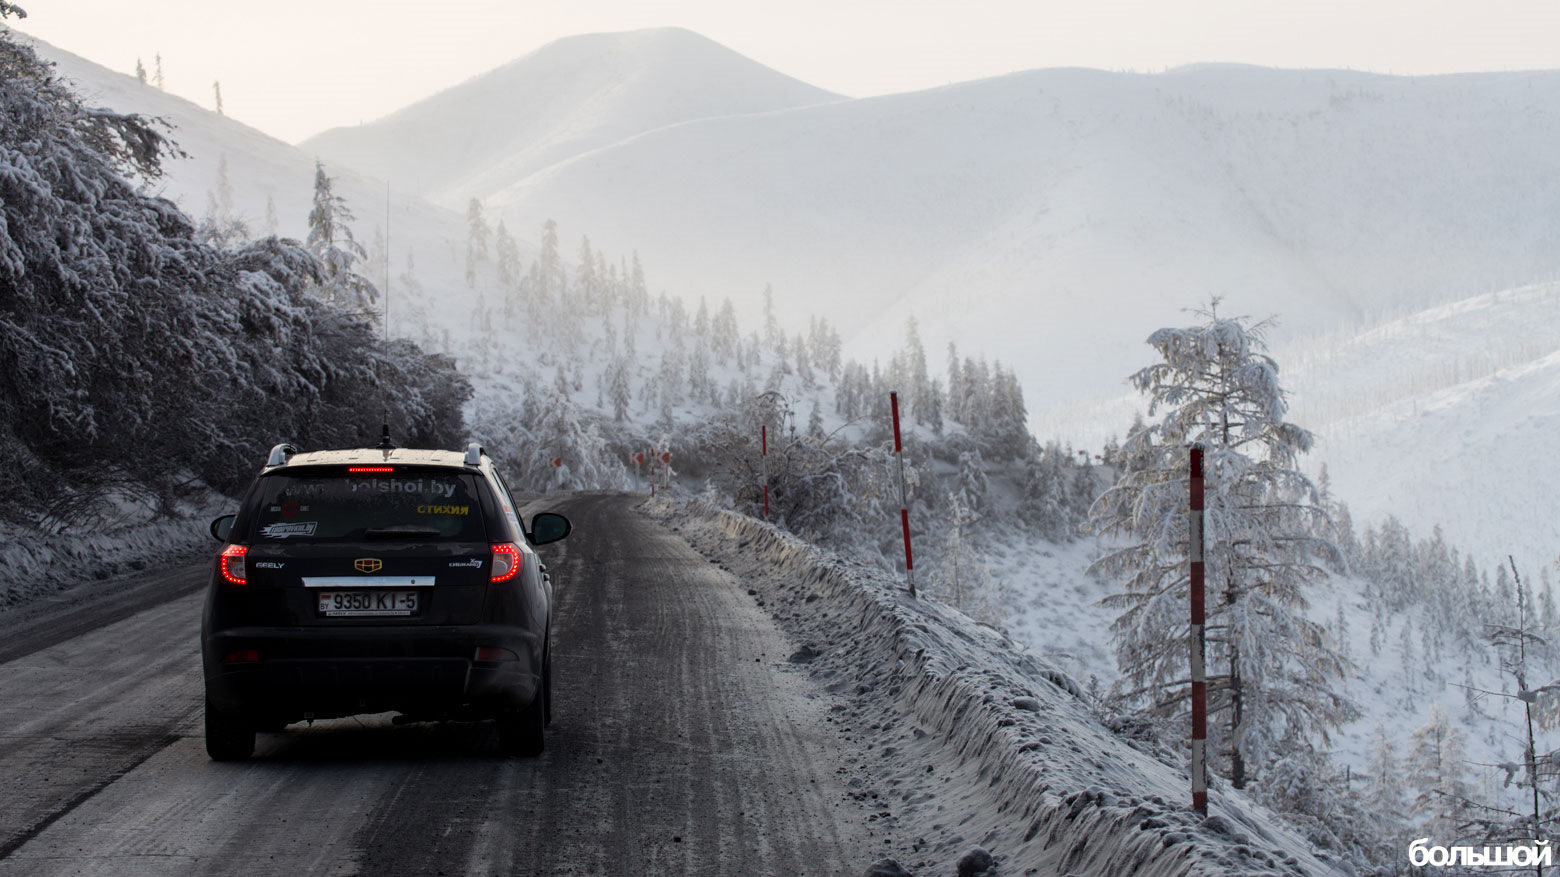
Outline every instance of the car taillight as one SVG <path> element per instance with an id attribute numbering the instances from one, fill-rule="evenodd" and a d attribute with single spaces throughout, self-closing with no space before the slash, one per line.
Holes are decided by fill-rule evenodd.
<path id="1" fill-rule="evenodd" d="M 222 553 L 220 559 L 220 566 L 221 572 L 226 581 L 235 585 L 247 585 L 247 573 L 245 557 L 247 546 L 239 545 L 229 545 Z"/>
<path id="2" fill-rule="evenodd" d="M 476 648 L 475 660 L 481 662 L 518 661 L 518 655 L 511 650 L 503 648 L 486 646 L 480 646 Z"/>
<path id="3" fill-rule="evenodd" d="M 260 661 L 258 651 L 254 649 L 247 649 L 231 652 L 225 655 L 223 659 L 223 664 L 244 663 L 256 663 Z"/>
<path id="4" fill-rule="evenodd" d="M 516 545 L 509 543 L 498 543 L 492 545 L 492 560 L 490 581 L 495 583 L 507 581 L 515 577 L 520 571 L 520 552 Z"/>

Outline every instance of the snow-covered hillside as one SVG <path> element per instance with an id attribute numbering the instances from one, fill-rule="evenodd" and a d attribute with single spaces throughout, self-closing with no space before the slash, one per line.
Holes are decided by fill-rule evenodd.
<path id="1" fill-rule="evenodd" d="M 552 164 L 648 131 L 688 120 L 768 111 L 833 101 L 839 97 L 773 71 L 692 32 L 673 27 L 625 33 L 584 35 L 559 40 L 497 69 L 368 124 L 329 130 L 300 144 L 302 148 L 461 211 L 469 198 L 487 197 Z"/>
<path id="2" fill-rule="evenodd" d="M 1397 319 L 1351 338 L 1334 335 L 1296 346 L 1288 379 L 1295 392 L 1294 420 L 1317 431 L 1321 439 L 1311 457 L 1328 464 L 1330 476 L 1358 519 L 1379 521 L 1392 514 L 1423 536 L 1440 523 L 1450 542 L 1492 564 L 1512 553 L 1522 567 L 1535 571 L 1560 556 L 1560 523 L 1552 513 L 1560 487 L 1560 471 L 1553 463 L 1554 438 L 1560 434 L 1560 285 L 1548 284 L 1473 297 Z"/>
<path id="3" fill-rule="evenodd" d="M 1560 523 L 1549 513 L 1560 490 L 1560 471 L 1549 460 L 1555 434 L 1560 434 L 1560 284 L 1549 283 L 1477 295 L 1358 328 L 1333 330 L 1293 340 L 1273 350 L 1291 400 L 1290 419 L 1314 432 L 1317 445 L 1303 462 L 1314 477 L 1325 463 L 1334 495 L 1346 502 L 1360 526 L 1394 516 L 1423 539 L 1439 524 L 1451 544 L 1493 566 L 1511 553 L 1522 567 L 1535 571 L 1555 564 L 1560 551 Z M 1122 393 L 1040 413 L 1036 433 L 1097 449 L 1112 436 L 1123 436 L 1134 412 L 1147 408 L 1141 396 Z M 1150 363 L 1152 351 L 1140 341 L 1135 368 Z M 1143 338 L 1160 326 L 1136 323 Z"/>
<path id="4" fill-rule="evenodd" d="M 858 355 L 891 349 L 907 314 L 918 315 L 930 338 L 946 335 L 966 347 L 979 338 L 993 354 L 1015 363 L 1034 409 L 1110 390 L 1137 360 L 1143 325 L 1167 325 L 1210 294 L 1225 295 L 1233 313 L 1283 313 L 1286 331 L 1326 328 L 1395 306 L 1417 306 L 1555 276 L 1560 259 L 1551 246 L 1560 216 L 1560 158 L 1549 147 L 1560 131 L 1560 73 L 1403 77 L 1213 65 L 1143 76 L 1082 70 L 1041 70 L 909 94 L 698 122 L 655 131 L 547 170 L 488 199 L 489 209 L 523 228 L 548 215 L 611 248 L 655 254 L 662 278 L 685 294 L 756 293 L 767 281 L 797 313 L 826 312 L 855 331 L 846 341 Z"/>

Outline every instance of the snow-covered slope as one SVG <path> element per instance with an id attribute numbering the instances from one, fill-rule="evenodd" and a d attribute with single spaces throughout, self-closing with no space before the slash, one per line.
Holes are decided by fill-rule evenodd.
<path id="1" fill-rule="evenodd" d="M 1555 276 L 1560 256 L 1549 244 L 1560 230 L 1560 155 L 1548 146 L 1560 135 L 1560 73 L 1534 73 L 1405 78 L 1354 73 L 1211 66 L 1145 76 L 1066 69 L 1036 71 L 916 93 L 695 122 L 654 131 L 541 172 L 490 199 L 489 209 L 524 228 L 549 215 L 613 250 L 654 254 L 660 278 L 685 295 L 747 295 L 770 283 L 795 313 L 828 312 L 870 353 L 898 345 L 907 314 L 917 314 L 927 337 L 946 336 L 1014 363 L 1035 408 L 1115 388 L 1141 358 L 1141 337 L 1212 294 L 1225 295 L 1233 313 L 1281 313 L 1289 330 L 1334 325 L 1394 306 L 1416 306 Z"/>
<path id="2" fill-rule="evenodd" d="M 1350 339 L 1326 338 L 1296 348 L 1288 381 L 1295 391 L 1294 419 L 1320 434 L 1313 463 L 1326 461 L 1335 489 L 1360 521 L 1378 521 L 1391 513 L 1422 536 L 1441 523 L 1449 542 L 1493 565 L 1512 554 L 1527 571 L 1554 564 L 1560 549 L 1560 524 L 1553 513 L 1560 490 L 1560 471 L 1554 464 L 1555 439 L 1560 433 L 1560 285 L 1548 284 L 1474 297 L 1394 320 Z"/>
<path id="3" fill-rule="evenodd" d="M 1426 539 L 1439 523 L 1449 543 L 1493 567 L 1511 553 L 1523 569 L 1555 566 L 1560 550 L 1560 524 L 1550 512 L 1560 491 L 1560 470 L 1552 462 L 1555 435 L 1560 435 L 1560 283 L 1547 283 L 1473 296 L 1362 327 L 1333 330 L 1279 344 L 1272 351 L 1291 402 L 1290 420 L 1313 431 L 1318 442 L 1303 464 L 1315 476 L 1326 464 L 1333 494 L 1346 503 L 1360 528 L 1394 515 L 1416 535 Z M 1096 450 L 1111 436 L 1123 437 L 1134 413 L 1147 407 L 1141 396 L 1128 394 L 1107 396 L 1041 414 L 1036 434 L 1063 438 Z M 1155 328 L 1144 325 L 1136 354 L 1136 366 L 1149 365 L 1154 356 L 1142 339 Z M 1185 325 L 1189 320 L 1171 319 L 1162 325 Z"/>
<path id="4" fill-rule="evenodd" d="M 369 124 L 327 131 L 300 144 L 303 149 L 386 180 L 459 210 L 472 197 L 483 198 L 557 162 L 647 131 L 692 119 L 774 110 L 837 100 L 837 96 L 778 73 L 690 31 L 666 28 L 622 33 L 583 35 L 559 40 L 499 68 Z"/>

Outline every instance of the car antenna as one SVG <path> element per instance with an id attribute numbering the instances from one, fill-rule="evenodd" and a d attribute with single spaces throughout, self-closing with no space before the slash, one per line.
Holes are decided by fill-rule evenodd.
<path id="1" fill-rule="evenodd" d="M 390 201 L 390 183 L 387 177 L 386 184 L 385 217 L 386 244 L 384 261 L 385 275 L 383 316 L 382 327 L 383 355 L 387 360 L 389 356 L 389 308 L 390 278 L 390 222 L 391 218 Z M 388 420 L 388 404 L 382 408 L 382 435 L 377 449 L 384 451 L 387 460 L 390 452 L 396 448 L 391 438 Z M 384 392 L 383 383 L 379 388 Z"/>

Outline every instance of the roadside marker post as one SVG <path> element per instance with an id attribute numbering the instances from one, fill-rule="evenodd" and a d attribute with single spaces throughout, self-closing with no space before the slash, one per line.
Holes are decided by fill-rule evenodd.
<path id="1" fill-rule="evenodd" d="M 913 597 L 917 597 L 913 568 L 913 561 L 908 513 L 908 507 L 904 473 L 904 466 L 897 392 L 890 392 L 895 452 L 898 462 L 899 484 L 901 503 L 901 521 L 905 552 L 905 563 L 909 595 Z"/>
<path id="2" fill-rule="evenodd" d="M 1190 449 L 1189 510 L 1190 605 L 1192 713 L 1191 772 L 1193 806 L 1200 814 L 1207 815 L 1206 722 L 1207 692 L 1205 649 L 1204 490 L 1203 449 L 1195 446 Z"/>
<path id="3" fill-rule="evenodd" d="M 761 425 L 761 474 L 763 498 L 763 517 L 766 522 L 769 518 L 769 492 L 767 462 L 767 425 Z"/>

